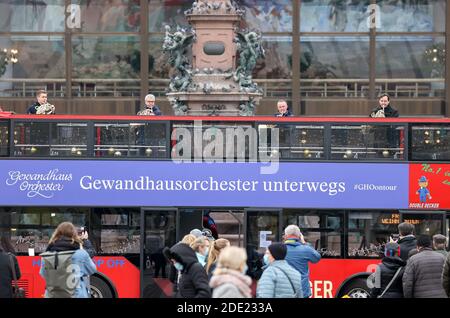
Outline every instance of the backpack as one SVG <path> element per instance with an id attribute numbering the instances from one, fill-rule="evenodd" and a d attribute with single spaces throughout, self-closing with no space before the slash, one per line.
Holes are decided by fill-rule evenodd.
<path id="1" fill-rule="evenodd" d="M 81 275 L 80 274 L 80 267 L 72 262 L 72 258 L 76 250 L 69 250 L 71 251 L 51 252 L 46 252 L 41 254 L 44 270 L 45 268 L 44 277 L 46 282 L 47 298 L 72 298 L 74 295 L 76 287 L 78 286 Z"/>

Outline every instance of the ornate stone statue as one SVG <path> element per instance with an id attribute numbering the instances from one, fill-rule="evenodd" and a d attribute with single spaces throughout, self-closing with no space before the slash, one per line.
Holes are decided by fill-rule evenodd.
<path id="1" fill-rule="evenodd" d="M 240 103 L 239 110 L 240 110 L 239 113 L 240 116 L 252 116 L 254 115 L 255 107 L 256 107 L 255 103 L 254 98 L 251 97 L 248 101 L 241 104 Z"/>
<path id="2" fill-rule="evenodd" d="M 257 59 L 261 57 L 264 58 L 265 54 L 264 48 L 262 47 L 261 40 L 261 36 L 257 33 L 252 31 L 245 34 L 240 32 L 236 32 L 237 36 L 235 40 L 237 44 L 237 48 L 239 53 L 239 64 L 234 73 L 233 76 L 234 81 L 238 83 L 242 91 L 258 91 L 258 90 L 252 80 L 252 72 L 256 65 Z"/>
<path id="3" fill-rule="evenodd" d="M 169 101 L 170 102 L 176 116 L 182 116 L 186 115 L 189 108 L 188 107 L 185 103 L 179 100 L 179 98 L 170 98 Z"/>
<path id="4" fill-rule="evenodd" d="M 189 32 L 183 29 L 177 28 L 177 31 L 173 33 L 170 32 L 170 26 L 165 25 L 166 32 L 163 47 L 163 51 L 169 54 L 169 64 L 179 72 L 172 80 L 170 88 L 173 91 L 178 91 L 185 90 L 191 81 L 192 71 L 188 68 L 190 68 L 189 60 L 187 58 L 187 49 L 195 41 L 195 33 L 192 31 Z"/>
<path id="5" fill-rule="evenodd" d="M 188 21 L 194 32 L 179 28 L 174 33 L 167 25 L 163 48 L 164 52 L 169 53 L 169 62 L 175 71 L 167 90 L 167 96 L 176 115 L 215 116 L 249 116 L 254 115 L 255 109 L 263 95 L 261 90 L 252 78 L 252 73 L 259 58 L 265 55 L 261 42 L 261 34 L 256 31 L 239 31 L 238 26 L 245 12 L 232 0 L 194 0 L 191 8 L 185 12 Z M 192 57 L 192 61 L 188 61 L 188 47 L 192 47 Z"/>

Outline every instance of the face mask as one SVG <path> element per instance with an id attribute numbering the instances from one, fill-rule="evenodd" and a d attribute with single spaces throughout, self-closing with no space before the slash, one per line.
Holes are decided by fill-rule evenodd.
<path id="1" fill-rule="evenodd" d="M 248 268 L 247 264 L 245 264 L 243 270 L 242 269 L 242 274 L 244 274 L 244 276 L 247 272 Z"/>
<path id="2" fill-rule="evenodd" d="M 209 250 L 209 248 L 206 248 L 205 251 L 205 258 L 208 258 Z"/>
<path id="3" fill-rule="evenodd" d="M 269 265 L 270 261 L 269 260 L 269 255 L 267 254 L 265 254 L 263 258 L 264 263 L 265 265 Z"/>
<path id="4" fill-rule="evenodd" d="M 196 252 L 196 254 L 197 258 L 200 263 L 204 262 L 206 258 L 206 256 L 201 254 L 201 253 Z"/>
<path id="5" fill-rule="evenodd" d="M 174 266 L 178 271 L 182 271 L 184 268 L 184 266 L 180 263 L 176 262 L 174 265 Z"/>

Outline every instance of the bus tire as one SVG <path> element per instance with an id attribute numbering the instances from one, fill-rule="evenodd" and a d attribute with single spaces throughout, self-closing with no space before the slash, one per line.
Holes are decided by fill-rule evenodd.
<path id="1" fill-rule="evenodd" d="M 369 287 L 367 285 L 367 279 L 365 278 L 360 277 L 351 280 L 348 282 L 346 284 L 339 293 L 339 297 L 342 297 L 347 296 L 351 298 L 370 298 L 371 296 Z"/>
<path id="2" fill-rule="evenodd" d="M 101 278 L 97 276 L 94 275 L 90 277 L 90 283 L 91 297 L 94 298 L 114 298 L 114 292 L 111 287 L 106 281 Z"/>

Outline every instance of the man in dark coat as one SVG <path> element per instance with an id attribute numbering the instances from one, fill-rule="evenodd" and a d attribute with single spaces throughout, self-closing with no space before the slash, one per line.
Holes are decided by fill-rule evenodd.
<path id="1" fill-rule="evenodd" d="M 443 255 L 432 250 L 432 241 L 430 236 L 426 235 L 420 235 L 417 240 L 417 248 L 419 252 L 415 255 L 411 256 L 407 263 L 403 277 L 403 292 L 405 298 L 448 298 L 444 290 L 441 278 L 445 259 Z"/>
<path id="2" fill-rule="evenodd" d="M 378 106 L 371 111 L 370 117 L 376 117 L 374 118 L 381 117 L 399 117 L 399 114 L 397 110 L 390 105 L 390 98 L 388 94 L 383 94 L 379 96 L 379 106 Z"/>
<path id="3" fill-rule="evenodd" d="M 0 298 L 12 298 L 12 284 L 13 276 L 11 268 L 10 257 L 12 257 L 15 268 L 16 276 L 17 280 L 21 277 L 21 273 L 16 257 L 12 254 L 7 253 L 0 244 Z"/>
<path id="4" fill-rule="evenodd" d="M 287 102 L 284 100 L 280 100 L 277 102 L 277 106 L 278 112 L 275 114 L 273 115 L 276 117 L 292 117 L 293 115 L 289 110 L 289 108 Z"/>
<path id="5" fill-rule="evenodd" d="M 408 260 L 408 256 L 410 251 L 415 249 L 417 245 L 416 239 L 414 235 L 413 236 L 414 229 L 414 225 L 411 224 L 406 222 L 405 222 L 398 224 L 399 236 L 400 234 L 399 239 L 397 243 L 400 245 L 400 258 L 406 261 Z"/>
<path id="6" fill-rule="evenodd" d="M 177 269 L 177 270 L 181 271 L 181 277 L 178 283 L 178 290 L 175 297 L 180 298 L 211 298 L 212 294 L 209 285 L 207 274 L 203 266 L 199 263 L 196 255 L 193 249 L 186 244 L 182 243 L 178 243 L 170 248 L 170 255 L 167 256 Z"/>
<path id="7" fill-rule="evenodd" d="M 399 257 L 400 246 L 395 242 L 388 242 L 385 247 L 385 256 L 382 260 L 382 263 L 378 265 L 375 274 L 376 279 L 375 282 L 375 286 L 372 291 L 372 297 L 378 297 L 384 292 L 383 298 L 403 298 L 403 293 L 402 278 L 406 262 Z M 388 289 L 386 289 L 398 270 L 399 272 Z"/>
<path id="8" fill-rule="evenodd" d="M 156 97 L 154 95 L 150 94 L 147 94 L 144 100 L 145 102 L 145 104 L 144 109 L 138 112 L 137 115 L 147 115 L 160 116 L 163 114 L 162 113 L 159 107 L 156 105 L 155 104 Z"/>

